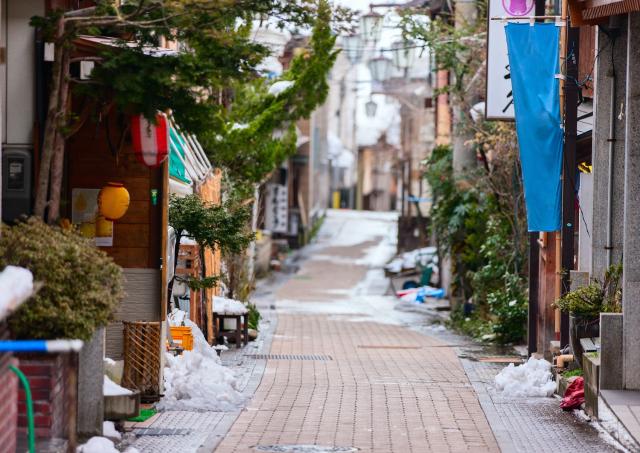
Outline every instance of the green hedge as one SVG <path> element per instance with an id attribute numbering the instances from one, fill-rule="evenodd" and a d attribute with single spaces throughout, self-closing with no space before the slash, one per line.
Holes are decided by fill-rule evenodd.
<path id="1" fill-rule="evenodd" d="M 15 337 L 23 339 L 41 339 L 74 338 L 89 340 L 96 329 L 105 325 L 112 319 L 112 315 L 124 295 L 122 271 L 107 254 L 96 248 L 93 243 L 76 232 L 46 225 L 41 221 L 33 218 L 10 227 L 4 225 L 0 237 L 0 270 L 8 265 L 22 266 L 32 271 L 35 280 L 43 285 L 35 296 L 26 302 L 8 320 L 10 329 Z"/>

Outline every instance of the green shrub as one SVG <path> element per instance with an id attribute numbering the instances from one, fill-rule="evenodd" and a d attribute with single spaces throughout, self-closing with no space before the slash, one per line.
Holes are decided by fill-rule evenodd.
<path id="1" fill-rule="evenodd" d="M 604 281 L 600 282 L 596 279 L 588 285 L 569 292 L 554 303 L 561 311 L 571 313 L 572 315 L 593 318 L 598 317 L 601 312 L 609 312 L 618 313 L 622 311 L 621 298 L 622 300 L 622 290 L 620 286 L 622 275 L 622 265 L 613 265 L 605 272 Z"/>
<path id="2" fill-rule="evenodd" d="M 122 271 L 105 253 L 96 248 L 91 241 L 82 237 L 74 231 L 68 231 L 46 225 L 41 221 L 33 218 L 12 227 L 3 226 L 0 238 L 0 270 L 9 265 L 17 265 L 30 269 L 35 279 L 43 285 L 36 295 L 26 302 L 8 320 L 10 329 L 17 338 L 32 339 L 76 338 L 86 340 L 90 339 L 94 331 L 108 323 L 123 296 Z"/>
<path id="3" fill-rule="evenodd" d="M 255 304 L 249 302 L 246 304 L 248 311 L 248 327 L 255 330 L 259 330 L 259 322 L 261 318 L 261 315 L 257 308 Z"/>

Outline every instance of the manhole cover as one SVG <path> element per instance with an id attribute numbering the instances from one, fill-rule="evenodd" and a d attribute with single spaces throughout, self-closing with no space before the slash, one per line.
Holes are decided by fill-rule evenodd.
<path id="1" fill-rule="evenodd" d="M 329 453 L 352 452 L 358 451 L 358 448 L 352 447 L 330 446 L 308 445 L 262 445 L 254 447 L 256 451 L 278 453 Z"/>
<path id="2" fill-rule="evenodd" d="M 357 347 L 361 349 L 395 349 L 404 350 L 402 349 L 410 350 L 421 349 L 422 347 L 421 346 L 411 345 L 358 345 Z"/>
<path id="3" fill-rule="evenodd" d="M 329 361 L 333 360 L 331 356 L 327 355 L 317 354 L 248 354 L 245 356 L 257 359 L 272 360 L 300 360 L 323 361 Z"/>

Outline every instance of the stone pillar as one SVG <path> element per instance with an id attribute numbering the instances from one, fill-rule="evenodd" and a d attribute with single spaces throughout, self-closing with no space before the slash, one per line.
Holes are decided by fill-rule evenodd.
<path id="1" fill-rule="evenodd" d="M 623 336 L 624 382 L 626 389 L 640 389 L 640 223 L 640 47 L 638 43 L 640 36 L 640 13 L 635 12 L 628 15 L 628 59 L 626 76 L 627 90 L 625 103 L 626 107 L 625 169 L 624 230 L 623 285 Z"/>
<path id="2" fill-rule="evenodd" d="M 104 398 L 103 394 L 104 368 L 105 328 L 97 330 L 91 340 L 85 343 L 79 355 L 78 388 L 78 433 L 83 436 L 102 436 L 104 413 Z"/>
<path id="3" fill-rule="evenodd" d="M 616 17 L 617 35 L 612 51 L 611 40 L 602 30 L 598 31 L 596 48 L 601 50 L 596 62 L 594 106 L 593 151 L 593 218 L 598 220 L 593 222 L 592 243 L 592 275 L 596 278 L 601 279 L 607 267 L 607 255 L 608 235 L 607 212 L 609 208 L 608 196 L 610 175 L 609 168 L 610 125 L 613 117 L 615 140 L 613 144 L 613 167 L 611 215 L 612 243 L 611 263 L 620 263 L 622 258 L 624 195 L 624 170 L 625 118 L 620 116 L 621 107 L 625 105 L 627 50 L 627 23 L 626 16 Z M 616 94 L 612 109 L 613 92 L 611 83 L 614 73 L 616 81 Z"/>
<path id="4" fill-rule="evenodd" d="M 621 390 L 623 386 L 623 353 L 622 349 L 623 343 L 623 318 L 622 314 L 614 313 L 600 313 L 601 347 L 600 353 L 601 363 L 599 381 L 601 390 Z"/>

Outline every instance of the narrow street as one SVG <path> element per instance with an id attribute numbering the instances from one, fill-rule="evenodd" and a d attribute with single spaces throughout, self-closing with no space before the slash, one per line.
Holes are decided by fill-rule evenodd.
<path id="1" fill-rule="evenodd" d="M 210 439 L 199 451 L 234 452 L 264 451 L 279 452 L 311 452 L 356 451 L 374 452 L 509 451 L 541 451 L 554 445 L 568 451 L 615 451 L 592 426 L 559 409 L 557 400 L 550 398 L 505 401 L 490 395 L 492 378 L 503 365 L 487 364 L 461 359 L 483 349 L 462 338 L 427 327 L 430 321 L 426 314 L 394 310 L 395 299 L 385 295 L 387 284 L 380 266 L 393 252 L 395 216 L 389 214 L 342 211 L 330 211 L 315 244 L 304 249 L 297 259 L 297 273 L 260 286 L 256 296 L 262 310 L 271 312 L 271 336 L 257 360 L 266 362 L 264 373 L 252 399 L 226 434 L 218 433 L 220 441 Z"/>

